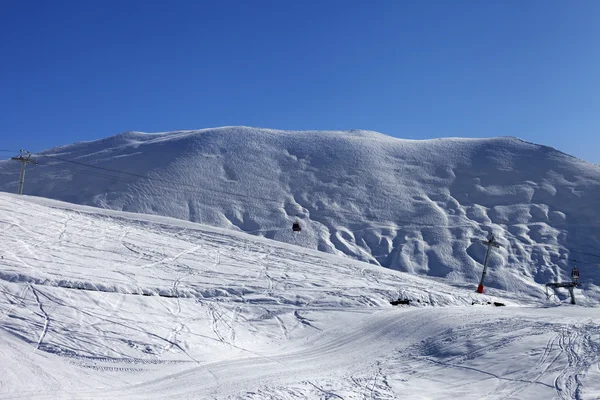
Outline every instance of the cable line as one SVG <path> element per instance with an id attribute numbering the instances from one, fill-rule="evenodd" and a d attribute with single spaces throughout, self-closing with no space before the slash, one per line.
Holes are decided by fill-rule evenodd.
<path id="1" fill-rule="evenodd" d="M 184 186 L 190 187 L 197 189 L 195 186 L 181 182 L 174 182 L 168 181 L 164 179 L 151 177 L 130 172 L 126 171 L 122 171 L 114 169 L 97 166 L 66 159 L 59 157 L 47 155 L 38 155 L 38 157 L 45 157 L 54 159 L 69 163 L 86 167 L 91 168 L 97 169 L 108 172 L 112 172 L 149 180 L 171 185 L 174 183 Z M 245 197 L 249 198 L 251 196 L 247 196 L 236 193 L 215 189 L 209 189 L 211 191 L 232 196 Z M 281 200 L 279 200 L 263 197 L 256 196 L 252 196 L 252 198 L 264 201 L 272 202 L 281 203 Z"/>
<path id="2" fill-rule="evenodd" d="M 60 161 L 72 165 L 75 172 L 82 172 L 103 178 L 110 179 L 129 184 L 141 191 L 157 188 L 163 191 L 175 193 L 184 193 L 201 196 L 203 200 L 221 202 L 223 198 L 218 195 L 226 195 L 241 199 L 271 202 L 282 205 L 290 200 L 285 198 L 278 199 L 232 192 L 220 189 L 205 187 L 200 188 L 195 185 L 178 181 L 173 181 L 141 174 L 89 164 L 52 155 L 39 154 L 36 156 Z M 303 209 L 297 211 L 298 215 L 308 211 L 309 217 L 316 217 L 338 219 L 342 216 L 360 217 L 361 221 L 357 223 L 378 222 L 385 224 L 357 230 L 357 232 L 374 228 L 390 229 L 415 228 L 452 228 L 457 227 L 480 228 L 480 224 L 475 221 L 453 225 L 444 225 L 433 223 L 417 223 L 405 220 L 397 220 L 392 217 L 385 219 L 369 214 L 374 212 L 387 213 L 391 211 L 382 209 L 369 210 L 362 214 L 345 210 L 317 209 L 311 210 L 300 204 L 293 198 L 298 206 Z M 40 166 L 51 168 L 63 168 L 67 166 L 56 164 L 41 164 Z M 580 254 L 584 254 L 600 258 L 600 256 L 589 253 L 577 252 Z M 218 206 L 221 204 L 208 204 L 203 204 L 210 207 Z M 142 179 L 137 181 L 127 177 Z M 86 168 L 95 170 L 97 171 L 86 171 Z M 597 225 L 588 225 L 592 227 Z"/>

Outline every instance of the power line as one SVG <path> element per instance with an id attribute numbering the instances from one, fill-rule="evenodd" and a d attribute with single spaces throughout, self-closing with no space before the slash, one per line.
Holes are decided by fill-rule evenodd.
<path id="1" fill-rule="evenodd" d="M 206 187 L 200 188 L 188 183 L 168 180 L 141 174 L 94 165 L 50 155 L 37 155 L 70 164 L 76 173 L 84 173 L 132 185 L 141 191 L 151 189 L 153 185 L 158 186 L 162 191 L 203 195 L 203 206 L 208 207 L 217 207 L 222 204 L 222 198 L 218 195 L 226 195 L 237 198 L 271 202 L 281 205 L 285 203 L 287 199 L 276 199 L 231 192 L 219 189 Z M 344 210 L 308 209 L 304 205 L 298 204 L 303 210 L 307 210 L 312 220 L 316 217 L 338 219 L 342 216 L 354 216 L 362 219 L 361 223 L 381 222 L 385 225 L 372 225 L 355 231 L 349 228 L 353 234 L 372 229 L 387 229 L 398 230 L 410 228 L 452 228 L 463 227 L 477 229 L 481 229 L 480 224 L 474 221 L 467 224 L 445 225 L 430 223 L 415 223 L 411 221 L 399 220 L 392 217 L 385 219 L 372 215 L 380 210 L 367 210 L 364 214 Z M 567 250 L 572 253 L 595 257 L 600 259 L 600 255 L 581 251 Z M 43 164 L 44 167 L 53 168 L 64 168 L 64 165 L 54 164 Z M 485 267 L 478 290 L 483 290 L 483 282 L 485 275 Z M 282 229 L 263 229 L 250 232 L 267 231 L 278 231 Z M 489 245 L 486 255 L 486 266 L 490 249 Z M 0 150 L 2 152 L 10 152 L 10 150 Z M 583 264 L 594 265 L 593 263 L 579 263 Z M 136 177 L 141 180 L 131 180 Z"/>
<path id="2" fill-rule="evenodd" d="M 179 193 L 186 193 L 194 195 L 201 195 L 205 199 L 215 201 L 222 201 L 222 197 L 219 197 L 217 194 L 208 192 L 212 189 L 197 190 L 199 189 L 197 187 L 187 184 L 176 182 L 163 180 L 154 185 L 164 192 Z M 86 175 L 92 175 L 129 184 L 135 187 L 139 190 L 147 190 L 151 189 L 151 183 L 149 182 L 132 180 L 125 176 L 118 176 L 107 173 L 86 170 L 87 165 L 75 165 L 71 171 L 78 173 L 86 172 Z M 41 166 L 49 168 L 64 168 L 64 166 L 60 166 L 57 164 L 47 164 Z M 252 196 L 246 196 L 239 194 L 232 194 L 237 197 L 252 198 Z M 180 187 L 183 185 L 193 187 L 194 189 Z M 216 204 L 206 204 L 209 205 L 216 206 Z"/>
<path id="3" fill-rule="evenodd" d="M 161 190 L 178 193 L 182 192 L 195 195 L 202 195 L 205 200 L 219 201 L 223 199 L 217 195 L 226 195 L 242 199 L 265 201 L 280 204 L 285 203 L 287 199 L 276 199 L 265 197 L 232 192 L 214 188 L 205 187 L 201 188 L 188 183 L 168 180 L 121 170 L 114 169 L 85 163 L 56 156 L 39 154 L 38 157 L 43 157 L 60 161 L 73 165 L 76 172 L 84 172 L 86 168 L 96 170 L 101 172 L 85 172 L 100 177 L 115 180 L 137 186 L 138 190 L 148 190 L 151 186 L 151 182 L 155 182 Z M 342 210 L 309 210 L 304 205 L 297 205 L 307 210 L 310 216 L 328 217 L 337 219 L 341 216 L 357 216 L 369 222 L 382 222 L 385 226 L 372 226 L 372 228 L 395 229 L 414 227 L 451 228 L 459 227 L 480 228 L 479 224 L 474 221 L 468 224 L 444 225 L 433 223 L 415 223 L 411 221 L 399 220 L 392 217 L 385 219 L 368 214 L 383 210 L 369 210 L 363 214 L 355 212 Z M 44 164 L 43 167 L 58 168 L 60 164 Z M 129 177 L 138 178 L 143 181 L 127 179 Z M 204 204 L 208 206 L 218 206 L 215 204 Z M 600 256 L 588 253 L 590 255 L 600 258 Z M 302 209 L 297 213 L 303 213 Z"/>
<path id="4" fill-rule="evenodd" d="M 270 198 L 248 195 L 226 191 L 218 189 L 205 187 L 201 189 L 194 185 L 183 182 L 172 181 L 115 169 L 107 168 L 49 155 L 40 155 L 43 157 L 54 159 L 68 163 L 78 167 L 76 171 L 83 172 L 85 168 L 98 170 L 109 173 L 107 174 L 96 172 L 86 172 L 100 177 L 117 180 L 131 184 L 135 186 L 140 185 L 149 185 L 138 189 L 143 190 L 149 188 L 150 182 L 140 181 L 133 181 L 125 178 L 133 177 L 157 183 L 160 189 L 164 191 L 178 193 L 182 192 L 195 195 L 202 195 L 205 200 L 221 201 L 223 199 L 216 194 L 224 194 L 243 199 L 249 199 L 272 202 L 278 204 L 285 203 L 286 199 L 282 199 L 278 200 Z M 416 223 L 412 221 L 399 220 L 392 217 L 385 219 L 371 215 L 342 210 L 322 210 L 314 209 L 308 211 L 311 216 L 315 216 L 328 217 L 337 219 L 341 216 L 357 216 L 369 222 L 382 222 L 385 226 L 374 226 L 371 228 L 394 229 L 415 227 L 424 228 L 454 228 L 458 227 L 479 228 L 479 224 L 475 222 L 452 225 L 443 225 L 436 223 Z M 58 164 L 45 164 L 46 167 L 58 167 Z M 111 173 L 117 173 L 125 176 L 111 175 Z M 368 210 L 372 212 L 381 211 L 383 210 Z M 214 204 L 205 204 L 209 206 L 218 206 Z M 303 205 L 297 204 L 302 208 L 307 209 Z"/>
<path id="5" fill-rule="evenodd" d="M 159 178 L 155 178 L 150 176 L 138 174 L 126 171 L 124 171 L 87 164 L 50 155 L 38 155 L 41 157 L 45 157 L 59 160 L 65 162 L 86 167 L 125 175 L 158 182 L 171 185 L 175 183 L 183 186 L 190 187 L 197 189 L 195 186 L 181 182 L 174 182 L 168 181 L 164 179 Z M 238 193 L 230 192 L 225 191 L 217 189 L 208 189 L 217 193 L 240 197 L 253 198 L 259 200 L 272 202 L 281 203 L 281 200 L 279 200 L 263 197 L 242 195 Z"/>
<path id="6" fill-rule="evenodd" d="M 600 255 L 595 254 L 591 253 L 584 252 L 578 251 L 572 251 L 570 252 L 584 255 L 592 256 L 593 257 L 600 258 Z"/>
<path id="7" fill-rule="evenodd" d="M 212 188 L 204 188 L 200 189 L 196 186 L 182 182 L 170 181 L 164 179 L 147 176 L 126 171 L 118 170 L 89 164 L 67 159 L 61 157 L 46 155 L 40 156 L 54 159 L 75 165 L 79 167 L 95 169 L 110 173 L 116 173 L 124 175 L 120 176 L 101 174 L 96 173 L 97 176 L 124 181 L 136 185 L 146 185 L 149 183 L 143 182 L 125 180 L 125 175 L 159 183 L 163 190 L 180 192 L 183 191 L 192 194 L 201 194 L 208 197 L 213 197 L 214 200 L 221 200 L 221 197 L 215 197 L 217 193 L 241 198 L 273 202 L 279 204 L 284 203 L 285 199 L 278 200 L 264 197 L 246 195 Z M 399 221 L 392 218 L 388 219 L 382 219 L 372 215 L 367 215 L 341 210 L 334 211 L 328 210 L 309 210 L 310 215 L 318 215 L 326 217 L 338 218 L 342 215 L 353 216 L 359 216 L 366 219 L 367 221 L 382 222 L 386 224 L 385 228 L 389 228 L 396 229 L 400 226 L 437 227 L 444 227 L 439 224 L 421 224 L 408 221 Z M 451 225 L 451 227 L 475 227 L 476 223 L 465 225 Z M 194 190 L 181 190 L 181 187 L 186 187 Z M 57 165 L 52 165 L 46 164 L 47 167 L 57 167 Z M 83 172 L 82 168 L 76 171 Z M 306 208 L 300 204 L 300 207 Z"/>
<path id="8" fill-rule="evenodd" d="M 574 259 L 572 259 L 568 260 L 579 265 L 587 265 L 600 266 L 600 263 L 596 263 L 584 262 Z"/>

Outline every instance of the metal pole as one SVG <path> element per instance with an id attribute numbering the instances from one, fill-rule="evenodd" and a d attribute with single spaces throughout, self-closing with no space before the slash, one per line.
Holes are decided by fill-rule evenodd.
<path id="1" fill-rule="evenodd" d="M 575 305 L 576 304 L 574 294 L 574 286 L 570 286 L 569 285 L 568 290 L 570 294 L 571 300 L 571 304 Z"/>
<path id="2" fill-rule="evenodd" d="M 21 195 L 23 194 L 23 189 L 25 173 L 25 169 L 27 162 L 24 160 L 19 161 L 21 162 L 20 180 L 19 185 L 18 194 Z"/>
<path id="3" fill-rule="evenodd" d="M 20 153 L 18 157 L 12 157 L 12 160 L 15 160 L 21 162 L 21 167 L 18 194 L 22 196 L 24 183 L 25 173 L 25 168 L 27 163 L 37 164 L 38 163 L 33 160 L 31 160 L 31 153 L 27 152 L 23 150 L 20 150 Z"/>
<path id="4" fill-rule="evenodd" d="M 487 273 L 488 262 L 492 247 L 500 247 L 500 246 L 495 240 L 493 233 L 490 233 L 490 234 L 487 241 L 482 242 L 488 246 L 484 262 L 484 267 L 479 285 L 477 289 L 478 294 L 479 293 L 483 293 L 484 287 L 484 280 Z"/>
<path id="5" fill-rule="evenodd" d="M 478 293 L 483 293 L 484 285 L 484 280 L 487 273 L 487 269 L 490 251 L 491 251 L 491 243 L 486 244 L 488 247 L 486 253 L 484 264 L 484 266 L 480 282 L 478 287 L 477 290 Z"/>

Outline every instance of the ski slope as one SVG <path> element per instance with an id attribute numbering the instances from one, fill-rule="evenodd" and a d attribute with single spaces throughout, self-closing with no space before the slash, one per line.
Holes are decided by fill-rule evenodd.
<path id="1" fill-rule="evenodd" d="M 594 399 L 600 397 L 600 327 L 593 301 L 579 291 L 577 307 L 540 297 L 541 287 L 530 284 L 529 291 L 511 292 L 491 288 L 485 296 L 473 293 L 477 283 L 460 283 L 396 271 L 342 257 L 232 231 L 169 218 L 98 209 L 34 197 L 0 194 L 0 372 L 0 399 L 173 399 L 177 398 L 222 399 Z M 399 297 L 412 299 L 411 306 L 393 306 L 388 302 Z M 503 302 L 506 307 L 493 307 L 486 302 Z M 302 239 L 290 233 L 289 243 Z"/>
<path id="2" fill-rule="evenodd" d="M 569 279 L 574 259 L 578 259 L 585 295 L 600 302 L 600 239 L 598 232 L 600 217 L 596 209 L 600 191 L 600 166 L 587 163 L 546 146 L 529 143 L 516 138 L 403 140 L 368 131 L 283 131 L 242 127 L 223 128 L 150 134 L 130 132 L 95 141 L 56 147 L 34 156 L 40 165 L 27 167 L 25 194 L 122 211 L 166 216 L 241 231 L 414 274 L 442 277 L 466 284 L 478 279 L 486 248 L 478 241 L 493 232 L 503 246 L 491 256 L 487 286 L 527 295 L 532 286 Z M 17 192 L 20 165 L 13 161 L 0 161 L 0 191 Z M 298 219 L 304 228 L 302 238 L 293 243 L 288 228 Z"/>

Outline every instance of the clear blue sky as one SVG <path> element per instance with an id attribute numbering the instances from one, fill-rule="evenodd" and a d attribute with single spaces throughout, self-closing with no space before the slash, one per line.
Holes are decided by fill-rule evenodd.
<path id="1" fill-rule="evenodd" d="M 286 129 L 369 129 L 404 138 L 516 136 L 547 145 L 600 164 L 600 0 L 514 0 L 458 1 L 350 0 L 224 0 L 214 1 L 142 0 L 64 1 L 4 0 L 0 9 L 0 149 L 27 149 L 34 152 L 56 145 L 100 138 L 131 130 L 151 132 L 233 125 L 244 125 Z"/>

